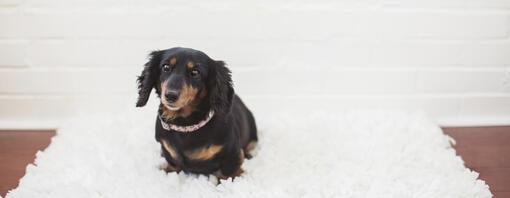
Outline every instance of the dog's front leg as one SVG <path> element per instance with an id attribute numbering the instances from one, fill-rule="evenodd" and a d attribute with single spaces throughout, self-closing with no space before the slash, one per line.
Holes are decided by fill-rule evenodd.
<path id="1" fill-rule="evenodd" d="M 160 167 L 160 168 L 166 172 L 180 172 L 181 170 L 181 168 L 175 164 L 175 160 L 176 161 L 180 160 L 180 157 L 173 146 L 168 143 L 169 142 L 165 140 L 161 140 L 162 154 L 162 156 L 166 159 L 167 163 L 164 163 L 166 164 Z"/>
<path id="2" fill-rule="evenodd" d="M 242 149 L 238 149 L 237 152 L 231 152 L 231 154 L 227 156 L 225 160 L 220 168 L 220 170 L 217 176 L 220 179 L 228 179 L 229 177 L 233 178 L 239 176 L 244 172 L 241 168 L 241 166 L 244 160 L 244 153 Z"/>

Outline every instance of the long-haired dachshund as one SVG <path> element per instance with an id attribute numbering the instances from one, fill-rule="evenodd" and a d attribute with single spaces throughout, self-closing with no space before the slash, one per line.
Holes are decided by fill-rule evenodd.
<path id="1" fill-rule="evenodd" d="M 141 107 L 145 105 L 153 88 L 160 98 L 160 103 L 156 123 L 156 140 L 161 144 L 162 154 L 168 163 L 164 168 L 167 172 L 180 171 L 203 174 L 213 174 L 222 179 L 238 176 L 243 172 L 241 166 L 245 158 L 251 158 L 250 151 L 258 140 L 256 125 L 253 115 L 234 92 L 231 77 L 231 73 L 223 61 L 215 61 L 201 51 L 188 48 L 172 48 L 166 50 L 154 51 L 149 55 L 149 59 L 138 79 L 139 96 L 136 106 Z"/>

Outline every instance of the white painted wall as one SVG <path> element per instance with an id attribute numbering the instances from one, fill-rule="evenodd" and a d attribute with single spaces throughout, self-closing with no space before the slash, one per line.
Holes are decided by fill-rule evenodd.
<path id="1" fill-rule="evenodd" d="M 83 112 L 113 112 L 134 107 L 136 98 L 135 79 L 141 70 L 147 54 L 150 50 L 181 46 L 199 49 L 216 59 L 225 60 L 233 71 L 236 90 L 259 117 L 275 108 L 298 113 L 311 111 L 356 109 L 423 110 L 442 125 L 510 124 L 510 0 L 504 0 L 305 0 L 297 1 L 277 0 L 245 1 L 223 0 L 219 1 L 113 0 L 0 0 L 0 128 L 13 127 L 41 127 L 37 123 L 54 121 Z"/>

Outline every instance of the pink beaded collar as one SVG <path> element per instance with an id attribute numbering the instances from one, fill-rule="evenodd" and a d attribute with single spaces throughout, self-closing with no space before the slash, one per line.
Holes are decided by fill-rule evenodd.
<path id="1" fill-rule="evenodd" d="M 163 121 L 163 120 L 159 115 L 158 117 L 160 120 L 161 124 L 164 129 L 168 131 L 172 130 L 186 133 L 195 131 L 199 129 L 208 123 L 214 115 L 214 111 L 212 110 L 211 110 L 206 118 L 198 123 L 198 124 L 186 126 L 180 126 L 172 124 L 169 124 Z"/>

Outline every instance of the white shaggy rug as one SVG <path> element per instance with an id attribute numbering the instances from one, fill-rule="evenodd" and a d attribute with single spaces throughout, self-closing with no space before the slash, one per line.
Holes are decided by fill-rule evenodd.
<path id="1" fill-rule="evenodd" d="M 243 164 L 244 175 L 232 181 L 224 181 L 217 186 L 215 178 L 201 175 L 166 173 L 157 168 L 165 161 L 160 156 L 160 147 L 154 138 L 155 111 L 138 110 L 113 116 L 91 116 L 75 119 L 59 130 L 47 150 L 38 153 L 34 165 L 29 165 L 25 176 L 21 179 L 19 187 L 9 192 L 6 198 L 65 197 L 104 197 L 108 198 L 147 197 L 153 198 L 164 197 L 297 197 L 448 197 L 456 198 L 469 197 L 492 197 L 485 181 L 477 180 L 478 174 L 464 167 L 461 159 L 450 146 L 451 139 L 443 134 L 439 127 L 428 121 L 418 114 L 373 112 L 354 112 L 330 114 L 292 115 L 256 115 L 260 138 L 254 157 Z"/>

